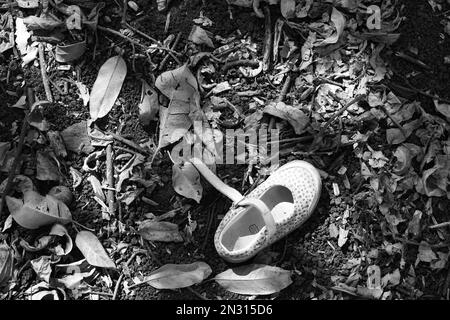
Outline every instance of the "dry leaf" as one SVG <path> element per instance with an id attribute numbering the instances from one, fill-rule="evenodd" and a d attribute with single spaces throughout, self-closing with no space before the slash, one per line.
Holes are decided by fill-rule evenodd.
<path id="1" fill-rule="evenodd" d="M 89 136 L 88 137 L 87 121 L 82 121 L 67 128 L 60 133 L 64 141 L 67 150 L 80 154 L 80 153 L 89 154 L 94 151 L 94 149 L 91 144 L 91 140 Z"/>
<path id="2" fill-rule="evenodd" d="M 209 265 L 204 262 L 195 262 L 190 264 L 167 264 L 154 271 L 149 275 L 145 277 L 144 281 L 156 289 L 175 289 L 188 287 L 200 283 L 205 279 L 208 278 L 212 271 Z"/>
<path id="3" fill-rule="evenodd" d="M 276 267 L 260 264 L 250 264 L 226 270 L 215 277 L 214 280 L 225 289 L 234 293 L 248 295 L 266 295 L 281 291 L 292 283 L 291 276 L 291 272 L 278 267 Z"/>
<path id="4" fill-rule="evenodd" d="M 403 133 L 399 128 L 391 128 L 386 130 L 387 143 L 392 144 L 399 144 L 405 141 L 422 123 L 420 119 L 409 122 L 409 123 L 403 125 L 403 131 L 405 132 L 405 136 Z"/>
<path id="5" fill-rule="evenodd" d="M 62 138 L 59 132 L 57 131 L 48 131 L 47 134 L 48 139 L 51 147 L 57 156 L 64 158 L 67 156 L 67 152 Z"/>
<path id="6" fill-rule="evenodd" d="M 15 30 L 16 40 L 16 45 L 22 55 L 23 55 L 27 54 L 28 40 L 31 36 L 32 35 L 28 32 L 26 27 L 22 18 L 17 17 L 16 20 L 16 27 L 15 25 L 16 31 Z"/>
<path id="7" fill-rule="evenodd" d="M 281 102 L 275 103 L 277 102 L 271 102 L 264 108 L 264 112 L 271 115 L 288 121 L 294 129 L 295 133 L 301 135 L 309 124 L 309 118 L 304 112 L 299 109 Z"/>
<path id="8" fill-rule="evenodd" d="M 287 19 L 293 18 L 295 16 L 296 6 L 296 1 L 294 0 L 281 0 L 280 4 L 281 14 Z"/>
<path id="9" fill-rule="evenodd" d="M 24 8 L 28 9 L 37 8 L 39 7 L 39 0 L 16 0 L 17 3 L 20 8 Z"/>
<path id="10" fill-rule="evenodd" d="M 55 51 L 56 61 L 61 63 L 65 63 L 73 61 L 79 58 L 83 55 L 86 50 L 86 42 L 84 41 L 80 41 L 82 42 L 79 42 L 67 45 L 57 45 Z"/>
<path id="11" fill-rule="evenodd" d="M 163 148 L 177 141 L 183 137 L 190 128 L 192 124 L 189 114 L 200 110 L 200 96 L 198 90 L 197 80 L 186 65 L 180 68 L 162 73 L 155 81 L 155 86 L 167 97 L 171 100 L 168 108 L 160 108 L 160 135 L 158 149 Z"/>
<path id="12" fill-rule="evenodd" d="M 49 195 L 44 197 L 34 191 L 28 191 L 23 194 L 23 199 L 18 199 L 8 196 L 6 198 L 6 202 L 9 210 L 15 221 L 24 228 L 31 229 L 36 229 L 40 227 L 58 222 L 62 224 L 66 224 L 72 220 L 71 214 L 67 206 L 61 201 Z"/>
<path id="13" fill-rule="evenodd" d="M 420 243 L 419 250 L 417 257 L 417 261 L 427 262 L 431 262 L 434 260 L 438 259 L 438 258 L 428 243 L 424 241 L 423 241 Z"/>
<path id="14" fill-rule="evenodd" d="M 0 288 L 1 288 L 6 285 L 9 280 L 11 279 L 13 272 L 13 252 L 11 248 L 6 244 L 0 244 Z"/>
<path id="15" fill-rule="evenodd" d="M 442 103 L 441 105 L 438 100 L 434 100 L 434 102 L 436 109 L 448 119 L 450 119 L 450 104 Z"/>
<path id="16" fill-rule="evenodd" d="M 101 67 L 91 92 L 90 99 L 90 113 L 91 119 L 95 121 L 96 119 L 101 118 L 108 114 L 112 108 L 120 92 L 124 80 L 127 73 L 127 67 L 124 59 L 120 56 L 114 56 L 116 57 L 109 58 Z"/>
<path id="17" fill-rule="evenodd" d="M 173 242 L 183 242 L 183 239 L 178 229 L 178 225 L 168 222 L 161 222 L 150 220 L 146 220 L 141 223 L 139 227 L 138 232 L 143 238 L 150 241 Z"/>
<path id="18" fill-rule="evenodd" d="M 23 19 L 23 23 L 26 25 L 29 30 L 52 30 L 63 25 L 63 22 L 50 15 L 44 14 L 43 14 L 39 17 L 33 15 L 27 16 L 27 17 Z"/>
<path id="19" fill-rule="evenodd" d="M 46 281 L 44 282 L 49 283 L 51 272 L 52 274 L 51 261 L 51 257 L 49 256 L 42 256 L 31 261 L 31 265 L 36 274 L 38 279 L 41 280 Z"/>
<path id="20" fill-rule="evenodd" d="M 188 38 L 188 40 L 198 45 L 200 45 L 204 44 L 214 49 L 215 47 L 212 41 L 205 30 L 202 28 L 198 26 L 193 26 L 193 27 L 190 34 Z"/>
<path id="21" fill-rule="evenodd" d="M 179 194 L 183 196 L 188 198 L 193 199 L 199 203 L 202 197 L 203 188 L 200 182 L 200 176 L 196 168 L 189 162 L 184 162 L 183 164 L 179 164 L 175 163 L 172 168 L 172 184 L 175 191 Z"/>
<path id="22" fill-rule="evenodd" d="M 46 155 L 48 154 L 41 151 L 38 151 L 36 154 L 37 157 L 36 162 L 36 179 L 43 181 L 58 181 L 60 178 L 59 171 L 57 165 Z"/>
<path id="23" fill-rule="evenodd" d="M 103 191 L 102 186 L 100 182 L 95 176 L 91 175 L 87 178 L 87 182 L 88 181 L 91 183 L 94 194 L 97 197 L 102 201 L 105 202 L 106 198 Z"/>
<path id="24" fill-rule="evenodd" d="M 155 118 L 159 111 L 160 107 L 157 93 L 145 80 L 141 80 L 142 82 L 141 93 L 141 97 L 140 102 L 138 106 L 139 112 L 139 119 L 143 125 L 149 125 L 151 121 L 155 120 Z"/>
<path id="25" fill-rule="evenodd" d="M 316 43 L 316 46 L 320 46 L 337 43 L 340 37 L 344 30 L 346 22 L 346 20 L 343 14 L 335 8 L 333 8 L 331 16 L 331 20 L 333 23 L 336 30 L 337 31 L 317 45 Z"/>
<path id="26" fill-rule="evenodd" d="M 349 230 L 343 229 L 344 228 L 339 228 L 339 234 L 338 243 L 339 247 L 342 247 L 347 242 Z"/>
<path id="27" fill-rule="evenodd" d="M 100 242 L 96 236 L 92 232 L 88 231 L 80 231 L 77 235 L 75 241 L 76 246 L 77 246 L 90 265 L 103 268 L 116 268 L 114 261 L 110 258 Z"/>

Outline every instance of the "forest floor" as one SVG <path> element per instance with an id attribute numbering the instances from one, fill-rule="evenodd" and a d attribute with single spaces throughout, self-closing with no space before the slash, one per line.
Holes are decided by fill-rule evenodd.
<path id="1" fill-rule="evenodd" d="M 17 173 L 30 179 L 40 194 L 45 195 L 57 184 L 70 187 L 74 199 L 67 204 L 75 223 L 65 224 L 75 248 L 68 254 L 55 254 L 55 242 L 33 250 L 52 225 L 30 230 L 9 217 L 11 206 L 5 204 L 0 212 L 0 242 L 12 249 L 13 267 L 6 283 L 0 268 L 0 297 L 7 299 L 26 299 L 33 295 L 28 290 L 39 284 L 52 293 L 55 287 L 69 299 L 253 299 L 420 299 L 450 299 L 450 269 L 448 260 L 450 244 L 450 173 L 450 3 L 444 0 L 360 1 L 381 6 L 384 35 L 374 35 L 364 24 L 369 15 L 335 5 L 341 14 L 331 22 L 332 1 L 316 1 L 305 17 L 284 19 L 277 5 L 271 5 L 272 26 L 282 21 L 277 62 L 268 70 L 247 78 L 239 68 L 222 69 L 227 60 L 240 59 L 262 61 L 265 50 L 265 19 L 257 17 L 251 8 L 229 7 L 224 0 L 198 1 L 172 1 L 169 11 L 159 12 L 155 1 L 136 0 L 137 11 L 129 5 L 125 15 L 122 1 L 108 1 L 100 11 L 96 32 L 84 25 L 81 30 L 62 30 L 62 44 L 67 45 L 85 39 L 88 47 L 83 55 L 73 61 L 61 63 L 55 60 L 56 42 L 43 42 L 52 102 L 43 104 L 25 136 Z M 145 53 L 143 47 L 151 48 L 152 38 L 162 42 L 171 34 L 180 39 L 172 49 L 181 63 L 189 62 L 192 74 L 212 83 L 228 82 L 231 88 L 221 92 L 205 85 L 200 91 L 200 106 L 213 128 L 225 131 L 224 121 L 234 118 L 223 104 L 226 99 L 239 110 L 244 120 L 237 126 L 245 128 L 261 121 L 266 106 L 279 98 L 288 73 L 292 80 L 283 102 L 300 110 L 307 120 L 301 133 L 289 122 L 279 119 L 280 138 L 288 141 L 279 146 L 281 164 L 296 159 L 307 160 L 319 169 L 323 180 L 322 194 L 316 210 L 306 223 L 244 264 L 257 263 L 292 271 L 292 283 L 278 292 L 267 295 L 240 295 L 227 290 L 216 281 L 206 280 L 186 288 L 169 290 L 142 283 L 150 273 L 167 264 L 189 264 L 204 260 L 212 270 L 212 277 L 234 267 L 219 256 L 214 248 L 214 231 L 232 203 L 202 179 L 203 195 L 199 203 L 175 192 L 172 179 L 173 164 L 167 152 L 170 146 L 157 150 L 161 122 L 141 120 L 140 113 L 143 80 L 153 88 L 162 73 L 180 67 L 170 55 L 159 69 L 169 51 L 156 48 Z M 0 192 L 4 191 L 19 142 L 26 104 L 19 99 L 27 94 L 25 87 L 33 89 L 36 101 L 48 100 L 37 52 L 31 63 L 24 64 L 16 47 L 0 53 Z M 86 131 L 77 133 L 78 144 L 67 138 L 67 129 L 92 118 L 92 88 L 106 60 L 120 55 L 126 63 L 126 72 L 111 110 L 95 121 L 100 132 L 117 134 L 112 147 L 116 184 L 120 172 L 128 171 L 121 188 L 112 192 L 114 198 L 113 213 L 108 203 L 108 186 L 106 160 L 103 153 L 95 170 L 82 169 L 86 156 L 105 149 L 105 136 L 89 146 L 79 146 L 79 140 L 88 138 Z M 93 231 L 117 268 L 111 269 L 87 266 L 78 279 L 68 278 L 63 266 L 82 260 L 87 255 L 79 246 L 77 233 L 85 229 Z M 257 163 L 247 176 L 248 165 L 218 165 L 217 176 L 245 194 L 253 189 L 271 169 Z M 154 220 L 168 212 L 173 213 L 165 220 L 178 225 L 183 241 L 179 242 L 147 241 L 139 230 L 144 220 Z M 202 44 L 193 44 L 191 30 L 199 22 L 216 49 L 232 42 L 242 43 L 233 51 L 219 56 L 203 37 Z M 1 10 L 3 27 L 8 25 L 8 19 L 38 15 L 43 9 L 15 7 Z M 66 155 L 49 142 L 48 131 L 60 133 L 68 150 Z M 337 41 L 321 46 L 304 45 L 314 32 L 318 40 L 332 38 L 333 31 L 339 35 Z M 86 16 L 94 6 L 92 0 L 61 1 L 78 5 Z M 34 35 L 58 36 L 38 22 Z M 91 107 L 82 101 L 80 83 L 91 93 Z M 67 19 L 56 4 L 48 8 L 55 17 Z M 341 113 L 335 114 L 354 98 L 365 97 Z M 101 183 L 103 192 L 93 190 L 92 175 Z M 13 187 L 8 190 L 11 197 L 20 198 L 20 193 Z M 340 16 L 345 17 L 343 30 L 336 31 Z M 157 89 L 157 104 L 168 104 Z M 194 63 L 197 52 L 210 52 Z M 9 37 L 0 33 L 4 45 Z M 29 38 L 27 50 L 34 46 Z"/>

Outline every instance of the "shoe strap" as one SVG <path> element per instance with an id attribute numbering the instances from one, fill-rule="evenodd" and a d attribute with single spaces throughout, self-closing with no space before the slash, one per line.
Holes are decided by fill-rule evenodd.
<path id="1" fill-rule="evenodd" d="M 276 225 L 271 211 L 268 207 L 262 200 L 254 198 L 247 198 L 242 195 L 239 191 L 227 185 L 221 180 L 205 165 L 203 161 L 197 158 L 192 158 L 189 160 L 200 173 L 213 187 L 233 201 L 237 206 L 252 206 L 256 208 L 261 214 L 265 222 L 269 237 L 270 237 L 275 233 L 276 229 Z"/>
<path id="2" fill-rule="evenodd" d="M 189 160 L 205 179 L 216 189 L 224 195 L 233 201 L 233 203 L 237 203 L 245 198 L 239 191 L 227 185 L 221 180 L 205 165 L 203 161 L 197 158 L 192 158 Z"/>
<path id="3" fill-rule="evenodd" d="M 255 198 L 244 198 L 235 205 L 240 206 L 252 206 L 256 208 L 261 214 L 264 220 L 268 233 L 268 237 L 270 238 L 275 234 L 276 230 L 276 224 L 273 216 L 270 209 L 269 208 L 266 204 L 266 203 L 259 199 Z"/>

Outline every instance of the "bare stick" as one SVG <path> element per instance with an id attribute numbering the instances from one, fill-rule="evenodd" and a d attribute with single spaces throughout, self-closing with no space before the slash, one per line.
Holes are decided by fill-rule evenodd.
<path id="1" fill-rule="evenodd" d="M 114 188 L 114 177 L 113 170 L 114 172 L 113 165 L 113 156 L 112 147 L 111 143 L 107 145 L 106 152 L 106 161 L 107 179 L 108 187 L 110 188 Z M 114 205 L 114 191 L 110 189 L 109 188 L 107 194 L 108 206 L 110 215 L 114 215 L 115 208 Z"/>
<path id="2" fill-rule="evenodd" d="M 179 42 L 181 38 L 182 33 L 180 32 L 179 32 L 176 37 L 172 46 L 171 45 L 171 50 L 175 50 L 175 49 Z M 169 56 L 171 56 L 170 53 L 166 55 L 161 62 L 158 68 L 158 70 L 162 70 L 165 66 L 168 60 Z"/>
<path id="3" fill-rule="evenodd" d="M 270 10 L 269 6 L 264 6 L 263 11 L 264 9 L 265 27 L 265 36 L 264 45 L 263 66 L 263 71 L 265 72 L 269 70 L 271 65 L 271 57 L 273 42 L 273 37 L 272 26 Z"/>
<path id="4" fill-rule="evenodd" d="M 39 55 L 39 59 L 41 74 L 44 87 L 46 96 L 46 98 L 49 102 L 53 102 L 53 99 L 49 83 L 49 81 L 46 70 L 47 66 L 45 61 L 45 57 L 44 48 L 42 43 L 39 43 L 38 47 Z"/>
<path id="5" fill-rule="evenodd" d="M 16 171 L 19 163 L 19 159 L 21 155 L 26 134 L 29 126 L 28 121 L 28 114 L 29 110 L 26 110 L 22 125 L 18 143 L 13 163 L 9 171 L 7 182 L 4 190 L 0 204 L 0 218 L 1 218 L 3 210 L 6 200 L 6 196 L 10 191 L 12 187 Z M 27 87 L 27 96 L 29 109 L 34 102 L 34 94 L 33 89 Z"/>
<path id="6" fill-rule="evenodd" d="M 337 118 L 341 115 L 352 105 L 364 99 L 365 99 L 366 96 L 364 95 L 358 95 L 333 115 L 325 124 L 323 128 L 324 131 L 336 118 Z"/>
<path id="7" fill-rule="evenodd" d="M 127 0 L 123 0 L 123 7 L 122 20 L 122 24 L 126 23 L 127 10 L 128 8 Z"/>
<path id="8" fill-rule="evenodd" d="M 128 140 L 117 134 L 113 133 L 107 133 L 110 135 L 115 139 L 133 148 L 141 153 L 145 155 L 149 155 L 149 152 L 145 149 L 141 147 L 132 141 Z"/>
<path id="9" fill-rule="evenodd" d="M 117 296 L 120 286 L 121 283 L 123 278 L 124 278 L 124 274 L 122 273 L 119 278 L 116 284 L 114 292 L 112 299 L 112 300 L 116 300 Z"/>
<path id="10" fill-rule="evenodd" d="M 437 224 L 430 226 L 429 225 L 429 229 L 434 229 L 441 228 L 445 227 L 450 226 L 450 220 L 449 222 L 445 222 Z"/>

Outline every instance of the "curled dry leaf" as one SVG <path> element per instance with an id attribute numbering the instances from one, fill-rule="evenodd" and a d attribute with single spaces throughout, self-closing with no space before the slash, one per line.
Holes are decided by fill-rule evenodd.
<path id="1" fill-rule="evenodd" d="M 80 154 L 80 153 L 89 154 L 94 151 L 94 149 L 91 144 L 91 140 L 88 135 L 87 126 L 87 121 L 82 121 L 70 126 L 61 132 L 61 135 L 64 141 L 67 150 Z"/>
<path id="2" fill-rule="evenodd" d="M 57 223 L 66 224 L 72 220 L 72 217 L 69 209 L 63 202 L 49 195 L 45 196 L 45 197 L 34 191 L 28 191 L 23 194 L 23 199 L 18 199 L 8 196 L 6 198 L 6 202 L 9 210 L 14 220 L 23 227 L 29 229 L 36 229 L 42 226 Z"/>
<path id="3" fill-rule="evenodd" d="M 38 17 L 39 16 L 30 15 L 23 19 L 24 24 L 26 25 L 29 30 L 52 30 L 63 25 L 63 22 L 53 16 L 48 15 L 46 14 L 42 14 L 42 15 Z"/>
<path id="4" fill-rule="evenodd" d="M 198 45 L 206 44 L 209 47 L 214 49 L 215 47 L 212 41 L 205 30 L 202 28 L 198 26 L 193 26 L 193 27 L 190 34 L 188 38 L 188 40 Z"/>
<path id="5" fill-rule="evenodd" d="M 81 185 L 82 179 L 82 175 L 79 171 L 72 167 L 71 166 L 69 170 L 72 177 L 72 185 L 73 189 L 75 189 L 79 186 Z"/>
<path id="6" fill-rule="evenodd" d="M 36 162 L 36 179 L 43 181 L 58 181 L 60 178 L 59 171 L 57 166 L 52 159 L 49 158 L 47 153 L 40 151 L 39 150 L 36 154 L 37 157 Z"/>
<path id="7" fill-rule="evenodd" d="M 22 175 L 18 175 L 14 177 L 13 182 L 13 189 L 18 192 L 24 193 L 28 191 L 35 191 L 36 189 L 32 181 L 29 177 Z M 6 187 L 6 186 L 8 179 L 5 179 L 0 185 L 0 193 L 3 193 Z"/>
<path id="8" fill-rule="evenodd" d="M 333 23 L 336 30 L 337 31 L 330 36 L 317 45 L 316 43 L 316 46 L 320 46 L 337 43 L 344 30 L 346 22 L 346 20 L 344 16 L 340 11 L 335 8 L 333 8 L 331 16 L 331 20 Z"/>
<path id="9" fill-rule="evenodd" d="M 248 295 L 266 295 L 281 291 L 292 283 L 291 272 L 278 267 L 276 267 L 260 264 L 251 264 L 226 270 L 215 277 L 214 280 L 225 289 L 234 293 Z"/>
<path id="10" fill-rule="evenodd" d="M 73 195 L 71 191 L 68 187 L 64 186 L 54 186 L 56 187 L 52 187 L 48 193 L 50 195 L 61 201 L 67 205 L 68 206 L 72 203 L 73 199 Z"/>
<path id="11" fill-rule="evenodd" d="M 399 174 L 397 175 L 402 175 L 406 174 L 411 166 L 412 161 L 413 157 L 410 151 L 406 146 L 402 145 L 398 147 L 397 148 L 393 155 L 396 157 L 397 161 L 396 161 L 393 169 L 394 173 Z"/>
<path id="12" fill-rule="evenodd" d="M 100 242 L 96 236 L 92 232 L 88 231 L 80 231 L 77 235 L 75 241 L 76 246 L 77 246 L 90 265 L 103 268 L 116 268 L 114 261 L 110 258 Z"/>
<path id="13" fill-rule="evenodd" d="M 183 239 L 178 229 L 178 225 L 168 222 L 162 222 L 150 220 L 146 220 L 141 223 L 139 227 L 138 232 L 145 240 L 153 241 L 170 242 L 183 242 Z"/>
<path id="14" fill-rule="evenodd" d="M 101 118 L 108 114 L 112 108 L 120 92 L 124 80 L 127 73 L 127 67 L 124 59 L 120 56 L 116 56 L 108 59 L 101 67 L 96 80 L 93 86 L 90 97 L 90 113 L 91 119 L 95 121 L 96 119 Z"/>
<path id="15" fill-rule="evenodd" d="M 79 95 L 80 97 L 83 101 L 83 105 L 86 106 L 88 105 L 90 98 L 89 90 L 86 85 L 78 81 L 75 81 L 75 85 L 76 85 L 79 92 Z"/>
<path id="16" fill-rule="evenodd" d="M 149 125 L 151 121 L 155 120 L 155 118 L 158 113 L 160 109 L 159 101 L 157 92 L 144 80 L 142 80 L 141 93 L 141 97 L 140 102 L 138 106 L 139 112 L 139 119 L 143 125 Z"/>
<path id="17" fill-rule="evenodd" d="M 4 287 L 11 278 L 13 273 L 13 252 L 11 248 L 6 244 L 0 244 L 0 288 Z"/>
<path id="18" fill-rule="evenodd" d="M 50 276 L 52 272 L 51 261 L 51 257 L 49 256 L 42 256 L 31 261 L 31 265 L 36 274 L 38 279 L 44 281 L 48 284 L 50 280 Z"/>
<path id="19" fill-rule="evenodd" d="M 450 104 L 443 103 L 439 103 L 439 101 L 435 100 L 434 99 L 434 103 L 437 110 L 448 119 L 450 119 Z"/>
<path id="20" fill-rule="evenodd" d="M 188 287 L 200 283 L 205 279 L 208 278 L 212 271 L 209 265 L 204 262 L 195 262 L 190 264 L 167 264 L 154 271 L 149 275 L 145 277 L 144 281 L 156 289 L 175 289 Z"/>
<path id="21" fill-rule="evenodd" d="M 198 85 L 195 77 L 186 65 L 180 68 L 162 73 L 155 81 L 155 85 L 164 95 L 170 99 L 170 103 L 168 108 L 160 108 L 160 135 L 158 147 L 160 149 L 165 147 L 177 141 L 183 137 L 190 128 L 192 124 L 189 114 L 200 109 L 200 95 L 198 91 Z"/>
<path id="22" fill-rule="evenodd" d="M 172 168 L 172 182 L 174 190 L 179 194 L 183 196 L 188 198 L 193 199 L 199 203 L 202 197 L 203 188 L 200 182 L 200 176 L 196 168 L 189 162 L 185 162 L 181 164 L 175 163 Z"/>
<path id="23" fill-rule="evenodd" d="M 82 42 L 79 42 L 67 45 L 57 45 L 55 51 L 56 61 L 61 63 L 65 63 L 70 62 L 76 60 L 82 56 L 85 52 L 87 47 L 86 46 L 86 42 L 84 41 L 80 41 Z"/>
<path id="24" fill-rule="evenodd" d="M 102 186 L 100 182 L 94 175 L 91 175 L 86 179 L 91 183 L 94 194 L 97 197 L 104 202 L 106 199 L 106 198 L 102 189 Z"/>
<path id="25" fill-rule="evenodd" d="M 16 29 L 15 33 L 16 37 L 16 45 L 22 55 L 23 55 L 27 54 L 28 50 L 27 51 L 28 44 L 28 40 L 31 36 L 32 35 L 28 32 L 26 27 L 24 23 L 24 19 L 22 18 L 17 17 L 16 20 L 16 24 L 15 29 Z"/>
<path id="26" fill-rule="evenodd" d="M 280 4 L 281 14 L 287 19 L 293 18 L 295 16 L 296 6 L 296 1 L 294 0 L 281 0 Z"/>
<path id="27" fill-rule="evenodd" d="M 309 118 L 304 112 L 299 109 L 289 105 L 287 105 L 283 102 L 271 102 L 264 108 L 264 112 L 271 115 L 288 121 L 294 129 L 296 134 L 302 134 L 308 125 L 309 123 Z"/>
<path id="28" fill-rule="evenodd" d="M 57 255 L 60 256 L 69 254 L 72 251 L 73 247 L 73 242 L 67 230 L 63 225 L 59 224 L 54 224 L 56 225 L 53 225 L 51 231 L 50 229 L 49 235 L 62 237 L 64 240 L 64 247 L 58 246 L 51 250 L 53 252 Z"/>
<path id="29" fill-rule="evenodd" d="M 57 156 L 64 158 L 67 156 L 67 152 L 64 143 L 60 134 L 58 131 L 48 131 L 47 134 L 48 139 L 50 143 L 50 146 Z"/>

